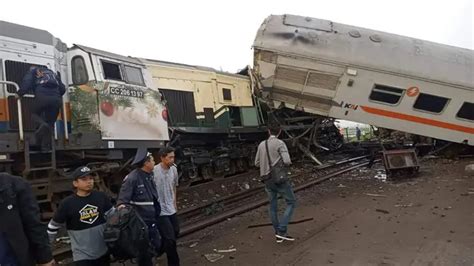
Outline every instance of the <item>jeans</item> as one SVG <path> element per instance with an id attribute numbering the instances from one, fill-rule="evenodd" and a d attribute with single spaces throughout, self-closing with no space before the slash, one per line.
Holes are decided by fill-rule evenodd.
<path id="1" fill-rule="evenodd" d="M 162 249 L 160 253 L 166 253 L 169 266 L 179 266 L 180 264 L 179 256 L 177 250 L 176 240 L 179 234 L 179 226 L 176 214 L 166 216 L 160 216 L 158 219 L 158 228 L 162 237 L 163 241 L 163 245 Z"/>
<path id="2" fill-rule="evenodd" d="M 61 107 L 61 98 L 50 96 L 37 95 L 31 109 L 32 113 L 32 120 L 39 126 L 35 132 L 36 144 L 40 146 L 45 149 L 49 149 L 51 145 L 52 135 L 54 129 L 54 125 L 56 121 L 59 111 Z"/>
<path id="3" fill-rule="evenodd" d="M 270 203 L 269 208 L 269 212 L 274 229 L 276 234 L 281 234 L 285 235 L 287 232 L 287 228 L 290 221 L 296 205 L 296 199 L 289 181 L 285 182 L 285 183 L 277 185 L 271 182 L 265 182 L 265 190 L 269 198 Z M 281 219 L 279 219 L 278 210 L 278 196 L 280 195 L 283 197 L 286 203 L 286 209 Z"/>

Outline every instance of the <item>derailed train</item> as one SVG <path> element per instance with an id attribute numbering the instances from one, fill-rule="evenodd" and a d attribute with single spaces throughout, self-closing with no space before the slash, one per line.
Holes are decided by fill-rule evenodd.
<path id="1" fill-rule="evenodd" d="M 182 183 L 231 175 L 248 170 L 253 161 L 256 144 L 267 136 L 266 125 L 269 119 L 276 119 L 279 115 L 258 102 L 252 92 L 252 85 L 249 75 L 224 73 L 208 68 L 123 56 L 81 45 L 74 45 L 69 48 L 63 42 L 46 31 L 0 21 L 0 171 L 7 171 L 29 179 L 42 204 L 54 206 L 56 201 L 71 190 L 66 174 L 69 169 L 81 164 L 87 164 L 98 174 L 100 188 L 111 193 L 116 192 L 138 146 L 145 146 L 154 151 L 166 145 L 176 147 Z M 53 152 L 42 153 L 30 150 L 30 145 L 34 140 L 33 131 L 35 127 L 31 120 L 30 109 L 34 96 L 30 95 L 17 100 L 15 93 L 26 71 L 33 65 L 42 65 L 60 73 L 63 81 L 68 84 L 68 91 L 63 97 L 63 107 L 55 126 Z M 319 127 L 315 127 L 315 121 L 322 120 L 316 116 L 288 110 L 287 116 L 298 113 L 301 119 L 282 118 L 286 131 L 296 135 L 312 135 L 316 144 L 336 148 L 343 141 L 329 118 Z M 326 139 L 338 139 L 330 145 L 324 144 Z"/>
<path id="2" fill-rule="evenodd" d="M 256 143 L 266 137 L 266 124 L 276 122 L 283 126 L 286 138 L 306 153 L 311 149 L 334 150 L 341 146 L 342 138 L 330 117 L 346 119 L 455 142 L 473 144 L 473 108 L 472 51 L 305 17 L 285 15 L 267 17 L 258 32 L 254 45 L 254 66 L 236 74 L 224 73 L 208 68 L 123 56 L 79 45 L 70 48 L 46 31 L 0 21 L 0 82 L 13 82 L 0 88 L 0 172 L 5 170 L 28 177 L 43 203 L 52 203 L 71 189 L 64 171 L 79 164 L 87 164 L 100 175 L 99 187 L 112 192 L 117 190 L 137 146 L 146 146 L 155 150 L 168 144 L 178 149 L 180 172 L 183 182 L 226 176 L 247 170 L 253 159 Z M 14 96 L 17 85 L 30 65 L 45 65 L 59 73 L 70 87 L 63 99 L 64 104 L 56 125 L 54 153 L 46 154 L 31 152 L 29 148 L 34 127 L 30 119 L 29 108 L 33 95 L 18 101 Z"/>
<path id="3" fill-rule="evenodd" d="M 267 17 L 258 31 L 254 44 L 254 70 L 260 81 L 262 96 L 275 105 L 329 117 L 360 122 L 386 128 L 458 143 L 474 145 L 474 51 L 352 26 L 314 18 L 289 15 Z"/>

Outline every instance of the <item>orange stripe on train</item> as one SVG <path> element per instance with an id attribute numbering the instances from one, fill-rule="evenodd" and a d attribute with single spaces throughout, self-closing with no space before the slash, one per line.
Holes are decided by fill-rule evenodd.
<path id="1" fill-rule="evenodd" d="M 1 122 L 8 121 L 8 103 L 6 98 L 0 98 L 0 120 Z"/>
<path id="2" fill-rule="evenodd" d="M 9 120 L 8 103 L 8 99 L 6 98 L 0 98 L 0 122 L 10 121 Z M 66 114 L 68 121 L 69 122 L 70 122 L 72 117 L 71 114 L 71 107 L 70 102 L 66 102 Z M 62 113 L 62 109 L 61 109 L 58 115 L 57 121 L 63 120 L 62 118 L 63 114 Z"/>
<path id="3" fill-rule="evenodd" d="M 395 118 L 397 119 L 433 126 L 451 130 L 463 132 L 471 134 L 474 134 L 474 128 L 445 122 L 440 121 L 431 119 L 424 118 L 416 116 L 399 113 L 385 110 L 366 106 L 360 106 L 363 110 L 369 113 L 387 117 Z"/>

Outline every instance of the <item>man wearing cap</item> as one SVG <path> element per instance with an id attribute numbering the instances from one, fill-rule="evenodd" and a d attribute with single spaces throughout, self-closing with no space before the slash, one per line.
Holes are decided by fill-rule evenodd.
<path id="1" fill-rule="evenodd" d="M 114 209 L 108 196 L 105 193 L 94 190 L 94 179 L 89 168 L 85 166 L 81 166 L 73 171 L 72 176 L 75 193 L 62 200 L 54 216 L 48 224 L 48 233 L 51 241 L 54 241 L 56 234 L 63 224 L 65 224 L 71 243 L 74 265 L 109 265 L 109 256 L 107 247 L 104 241 L 103 234 L 106 222 L 106 215 Z"/>
<path id="2" fill-rule="evenodd" d="M 153 171 L 155 164 L 152 154 L 148 152 L 146 148 L 139 148 L 132 163 L 136 168 L 126 176 L 122 184 L 117 203 L 119 207 L 124 206 L 127 204 L 133 206 L 140 216 L 148 226 L 150 240 L 157 251 L 161 248 L 161 238 L 157 227 L 157 223 L 161 210 L 158 199 L 158 195 L 153 175 Z M 138 259 L 138 265 L 143 266 L 149 266 L 153 265 L 152 262 L 153 254 L 149 254 L 146 250 Z"/>

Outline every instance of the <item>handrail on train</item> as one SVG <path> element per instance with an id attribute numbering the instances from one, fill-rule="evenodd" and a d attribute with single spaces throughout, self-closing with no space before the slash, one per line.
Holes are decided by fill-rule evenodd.
<path id="1" fill-rule="evenodd" d="M 20 141 L 24 141 L 24 132 L 23 125 L 22 110 L 21 101 L 19 97 L 18 96 L 17 101 L 18 116 L 19 126 L 19 133 Z M 11 85 L 15 87 L 16 92 L 20 91 L 19 90 L 19 87 L 17 83 L 9 81 L 4 81 L 0 80 L 0 84 L 2 84 Z"/>
<path id="2" fill-rule="evenodd" d="M 20 140 L 23 141 L 24 139 L 23 119 L 22 114 L 21 99 L 17 97 L 18 116 L 19 126 L 19 130 Z M 68 130 L 67 124 L 68 124 L 67 116 L 67 112 L 65 103 L 63 98 L 63 119 L 65 139 L 67 140 L 69 139 Z M 16 92 L 20 91 L 19 90 L 19 87 L 17 83 L 9 81 L 4 81 L 0 80 L 0 84 L 2 84 L 11 85 L 15 87 Z M 57 136 L 56 123 L 55 126 L 55 138 L 57 141 Z"/>

